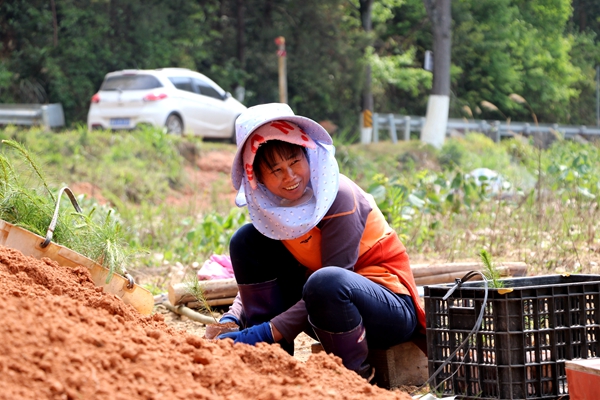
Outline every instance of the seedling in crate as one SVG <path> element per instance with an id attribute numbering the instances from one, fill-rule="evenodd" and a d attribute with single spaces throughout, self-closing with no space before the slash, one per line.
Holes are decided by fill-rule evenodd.
<path id="1" fill-rule="evenodd" d="M 500 273 L 499 271 L 491 260 L 491 257 L 488 252 L 483 248 L 480 252 L 480 256 L 484 265 L 483 273 L 488 281 L 490 288 L 501 288 L 505 286 L 501 280 L 500 282 Z"/>

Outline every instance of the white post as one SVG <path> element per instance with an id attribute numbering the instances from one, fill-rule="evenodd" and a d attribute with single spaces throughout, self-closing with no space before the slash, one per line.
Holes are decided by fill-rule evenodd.
<path id="1" fill-rule="evenodd" d="M 360 115 L 361 139 L 361 144 L 368 144 L 372 142 L 373 128 L 373 113 L 369 110 L 364 110 Z"/>
<path id="2" fill-rule="evenodd" d="M 391 139 L 393 143 L 397 143 L 397 135 L 395 123 L 394 114 L 390 113 L 388 116 L 389 126 L 390 124 L 390 128 L 389 130 Z"/>
<path id="3" fill-rule="evenodd" d="M 441 148 L 445 140 L 449 108 L 449 96 L 443 95 L 429 95 L 428 104 L 425 124 L 422 129 L 421 134 L 421 141 L 428 143 L 438 148 Z"/>

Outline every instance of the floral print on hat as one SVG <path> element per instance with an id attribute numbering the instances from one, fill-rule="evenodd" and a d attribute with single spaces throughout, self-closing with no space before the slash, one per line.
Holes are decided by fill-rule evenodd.
<path id="1" fill-rule="evenodd" d="M 244 149 L 242 159 L 246 176 L 253 190 L 257 188 L 257 181 L 254 176 L 253 165 L 256 153 L 260 145 L 270 140 L 278 140 L 287 142 L 311 149 L 317 148 L 315 143 L 298 125 L 287 121 L 280 120 L 270 122 L 261 126 L 252 133 L 247 140 Z"/>

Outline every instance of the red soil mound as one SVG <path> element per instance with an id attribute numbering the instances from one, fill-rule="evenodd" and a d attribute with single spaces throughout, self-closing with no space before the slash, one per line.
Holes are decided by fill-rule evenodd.
<path id="1" fill-rule="evenodd" d="M 230 340 L 214 342 L 167 327 L 160 315 L 145 317 L 116 297 L 94 286 L 86 270 L 63 267 L 48 259 L 42 261 L 23 256 L 20 252 L 0 246 L 0 295 L 4 298 L 0 305 L 0 398 L 7 399 L 224 399 L 366 399 L 370 398 L 411 399 L 406 393 L 388 391 L 372 386 L 352 372 L 345 369 L 339 359 L 322 353 L 312 356 L 305 364 L 291 357 L 278 346 L 260 345 L 253 347 L 245 345 L 233 345 Z"/>

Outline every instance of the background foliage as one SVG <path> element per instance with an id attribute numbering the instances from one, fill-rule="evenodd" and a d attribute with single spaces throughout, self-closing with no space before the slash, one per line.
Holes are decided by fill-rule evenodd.
<path id="1" fill-rule="evenodd" d="M 288 56 L 288 91 L 290 104 L 296 112 L 320 120 L 329 119 L 346 131 L 354 128 L 358 119 L 364 65 L 372 64 L 375 111 L 424 115 L 432 75 L 421 68 L 424 52 L 432 47 L 431 29 L 421 0 L 376 0 L 373 6 L 373 31 L 366 35 L 360 24 L 357 0 L 205 0 L 201 1 L 187 0 L 0 0 L 0 103 L 63 103 L 69 125 L 84 122 L 91 98 L 107 72 L 128 68 L 188 67 L 207 74 L 232 93 L 240 85 L 246 89 L 245 105 L 250 105 L 278 100 L 276 36 L 285 36 Z M 600 63 L 599 31 L 600 5 L 590 0 L 457 0 L 453 2 L 452 94 L 450 115 L 491 119 L 531 120 L 531 110 L 525 105 L 509 101 L 508 94 L 517 93 L 524 97 L 542 122 L 554 122 L 595 125 L 595 66 Z M 499 111 L 479 107 L 482 101 L 492 102 Z"/>

